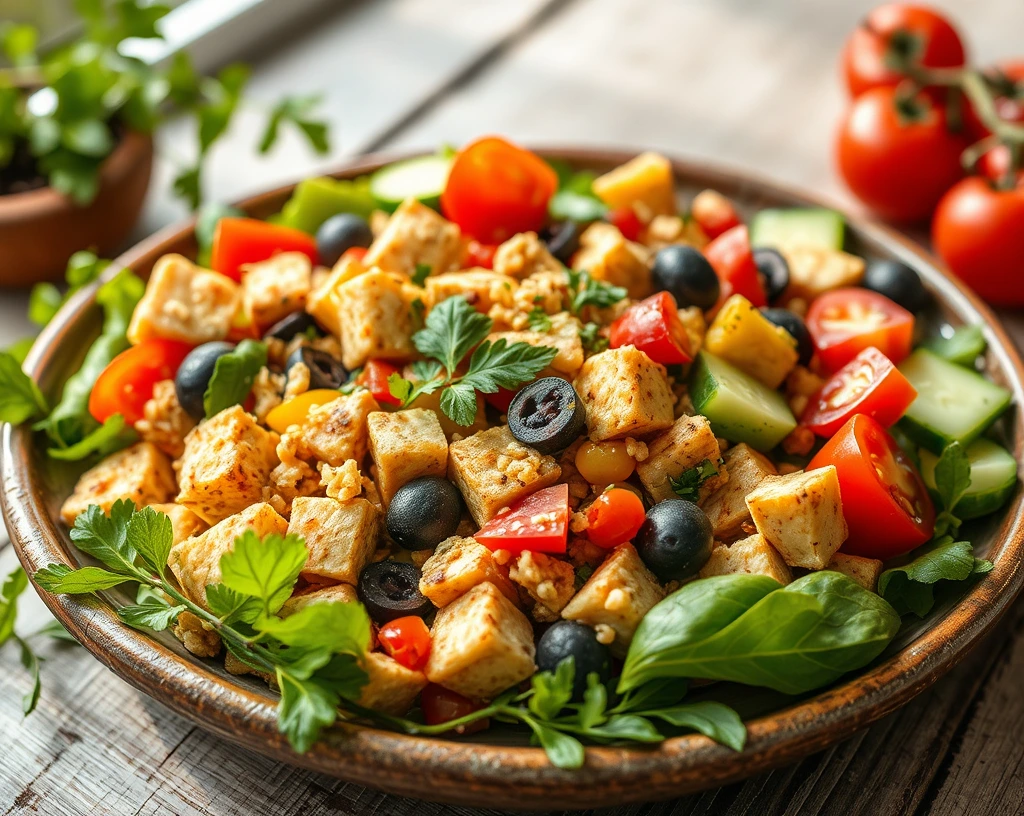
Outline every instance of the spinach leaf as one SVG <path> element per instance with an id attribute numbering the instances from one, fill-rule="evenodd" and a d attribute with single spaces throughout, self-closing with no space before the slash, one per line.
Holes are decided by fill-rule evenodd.
<path id="1" fill-rule="evenodd" d="M 943 581 L 964 581 L 974 575 L 984 574 L 992 569 L 992 563 L 974 558 L 972 544 L 967 541 L 954 541 L 953 536 L 946 536 L 919 548 L 917 557 L 906 565 L 889 569 L 881 574 L 878 584 L 878 592 L 900 615 L 912 613 L 923 619 L 934 606 L 936 585 Z"/>

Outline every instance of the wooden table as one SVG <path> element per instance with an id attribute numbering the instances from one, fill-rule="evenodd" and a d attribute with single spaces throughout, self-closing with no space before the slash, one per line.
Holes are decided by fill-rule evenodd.
<path id="1" fill-rule="evenodd" d="M 873 3 L 862 0 L 377 0 L 298 22 L 271 51 L 254 55 L 253 97 L 270 101 L 281 91 L 323 91 L 336 136 L 331 157 L 313 157 L 292 138 L 266 162 L 254 158 L 257 114 L 244 114 L 215 153 L 208 177 L 208 193 L 224 201 L 315 172 L 364 150 L 432 146 L 497 131 L 529 142 L 639 145 L 721 161 L 807 187 L 852 207 L 829 166 L 831 133 L 844 101 L 836 76 L 836 59 L 843 37 Z M 181 816 L 468 813 L 385 795 L 277 764 L 213 737 L 135 691 L 74 645 L 44 645 L 44 687 L 38 711 L 23 724 L 19 700 L 29 685 L 12 646 L 0 651 L 0 814 L 173 814 Z M 905 708 L 834 749 L 747 782 L 668 803 L 608 809 L 614 814 L 1006 814 L 1024 811 L 1024 704 L 1020 692 L 1024 663 L 1024 605 L 1018 604 L 1002 625 L 953 672 Z M 943 0 L 935 4 L 961 15 L 975 52 L 987 61 L 1019 55 L 1024 8 L 1020 0 Z M 165 191 L 175 166 L 162 160 L 140 232 L 146 233 L 185 214 Z M 0 343 L 27 333 L 23 296 L 5 295 L 0 303 Z M 177 121 L 159 135 L 167 154 L 187 159 L 189 124 Z M 41 603 L 29 592 L 22 602 L 19 632 L 29 632 L 47 619 Z M 0 575 L 15 566 L 11 547 L 0 548 Z M 1017 337 L 1024 341 L 1024 323 L 1006 315 Z"/>

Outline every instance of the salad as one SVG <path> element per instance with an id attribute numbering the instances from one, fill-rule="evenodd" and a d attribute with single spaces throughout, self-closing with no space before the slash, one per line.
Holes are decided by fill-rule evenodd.
<path id="1" fill-rule="evenodd" d="M 52 411 L 31 381 L 5 363 L 8 421 L 36 421 L 56 459 L 91 461 L 60 510 L 75 545 L 104 566 L 49 566 L 33 576 L 50 593 L 87 593 L 135 583 L 138 602 L 118 609 L 126 625 L 172 633 L 199 658 L 224 658 L 228 672 L 260 675 L 280 691 L 279 727 L 302 752 L 338 717 L 419 734 L 467 733 L 500 721 L 525 727 L 559 767 L 580 767 L 586 743 L 650 743 L 692 729 L 739 750 L 746 734 L 740 718 L 705 681 L 729 681 L 797 696 L 827 685 L 878 658 L 908 615 L 924 617 L 938 600 L 991 568 L 958 533 L 963 521 L 998 511 L 1016 488 L 1017 466 L 992 429 L 1011 396 L 975 369 L 986 343 L 977 325 L 926 337 L 920 322 L 931 297 L 913 268 L 844 252 L 844 218 L 826 209 L 768 209 L 744 220 L 728 198 L 706 189 L 681 208 L 669 160 L 648 152 L 600 176 L 552 162 L 491 136 L 456 151 L 401 161 L 352 182 L 317 177 L 301 183 L 280 213 L 262 222 L 225 207 L 199 216 L 197 257 L 163 256 L 144 284 L 126 270 L 106 279 L 96 296 L 105 313 L 104 329 Z"/>

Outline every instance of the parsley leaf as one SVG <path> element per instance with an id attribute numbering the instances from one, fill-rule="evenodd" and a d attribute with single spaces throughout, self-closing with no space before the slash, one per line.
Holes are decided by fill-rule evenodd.
<path id="1" fill-rule="evenodd" d="M 975 575 L 984 574 L 992 569 L 992 563 L 975 558 L 972 546 L 969 541 L 955 541 L 952 536 L 947 535 L 919 549 L 915 558 L 903 566 L 889 569 L 882 573 L 878 582 L 878 592 L 901 615 L 912 613 L 923 619 L 935 605 L 935 587 L 941 582 L 961 582 Z"/>
<path id="2" fill-rule="evenodd" d="M 16 638 L 21 650 L 20 658 L 22 665 L 30 674 L 32 681 L 30 691 L 25 694 L 22 701 L 23 713 L 26 717 L 34 711 L 37 705 L 41 690 L 40 659 L 23 638 Z"/>
<path id="3" fill-rule="evenodd" d="M 942 505 L 942 510 L 936 518 L 935 537 L 940 537 L 948 531 L 954 532 L 959 529 L 961 522 L 954 514 L 956 506 L 971 484 L 969 459 L 959 442 L 952 442 L 945 447 L 935 467 L 934 476 L 936 486 Z"/>
<path id="4" fill-rule="evenodd" d="M 263 605 L 264 614 L 269 616 L 277 612 L 288 598 L 307 558 L 307 550 L 302 538 L 295 535 L 280 536 L 274 533 L 261 540 L 254 531 L 248 530 L 235 540 L 234 549 L 221 555 L 220 566 L 223 584 L 239 593 L 259 598 Z"/>
<path id="5" fill-rule="evenodd" d="M 203 398 L 206 418 L 210 418 L 226 408 L 242 403 L 250 393 L 257 376 L 267 361 L 267 346 L 262 342 L 246 339 L 240 342 L 234 350 L 218 358 Z"/>
<path id="6" fill-rule="evenodd" d="M 427 264 L 417 263 L 411 279 L 413 284 L 421 287 L 425 284 L 427 277 L 429 277 L 432 271 L 432 267 Z"/>
<path id="7" fill-rule="evenodd" d="M 593 191 L 592 184 L 597 175 L 590 170 L 560 174 L 559 190 L 551 198 L 549 204 L 549 213 L 552 219 L 559 221 L 567 220 L 584 223 L 601 219 L 610 209 Z"/>
<path id="8" fill-rule="evenodd" d="M 207 605 L 213 613 L 225 623 L 233 623 L 239 621 L 250 624 L 255 623 L 263 609 L 262 601 L 256 597 L 238 592 L 220 583 L 206 586 L 206 595 Z"/>
<path id="9" fill-rule="evenodd" d="M 333 724 L 337 718 L 337 708 L 340 702 L 338 693 L 312 680 L 301 680 L 278 668 L 277 673 L 277 682 L 281 692 L 278 717 L 278 728 L 288 739 L 293 748 L 300 753 L 308 751 L 323 729 Z"/>
<path id="10" fill-rule="evenodd" d="M 585 350 L 590 353 L 598 353 L 608 348 L 609 344 L 608 338 L 600 334 L 601 327 L 596 323 L 592 322 L 588 322 L 579 329 L 579 336 L 582 344 Z"/>
<path id="11" fill-rule="evenodd" d="M 370 642 L 370 622 L 364 605 L 352 603 L 325 603 L 309 604 L 286 618 L 273 617 L 264 619 L 256 623 L 256 629 L 291 647 L 321 649 L 333 654 L 345 654 L 360 656 L 369 650 Z"/>
<path id="12" fill-rule="evenodd" d="M 312 95 L 308 96 L 286 96 L 272 109 L 258 148 L 260 154 L 267 154 L 277 140 L 281 123 L 290 123 L 302 133 L 317 153 L 324 154 L 330 151 L 327 125 L 322 121 L 311 119 L 309 115 L 321 102 L 321 95 Z"/>
<path id="13" fill-rule="evenodd" d="M 118 617 L 121 621 L 134 628 L 144 628 L 159 632 L 165 630 L 176 621 L 181 612 L 187 610 L 184 605 L 169 606 L 165 604 L 151 603 L 141 604 L 122 607 L 117 610 Z"/>
<path id="14" fill-rule="evenodd" d="M 529 327 L 532 331 L 544 333 L 550 331 L 552 324 L 550 317 L 539 306 L 534 308 L 528 313 L 527 318 Z"/>
<path id="15" fill-rule="evenodd" d="M 80 461 L 95 454 L 106 455 L 129 445 L 138 438 L 133 429 L 127 428 L 123 415 L 115 413 L 102 424 L 79 441 L 65 448 L 54 448 L 47 451 L 51 458 L 63 461 Z"/>
<path id="16" fill-rule="evenodd" d="M 18 567 L 6 577 L 0 590 L 0 645 L 4 644 L 12 636 L 17 613 L 17 599 L 29 585 L 27 575 L 21 567 Z"/>
<path id="17" fill-rule="evenodd" d="M 701 463 L 686 470 L 676 478 L 670 478 L 671 489 L 681 498 L 695 502 L 698 497 L 700 487 L 710 478 L 719 474 L 714 462 L 709 459 L 704 459 Z"/>
<path id="18" fill-rule="evenodd" d="M 606 308 L 614 305 L 627 297 L 628 293 L 625 288 L 616 286 L 594 279 L 587 271 L 566 269 L 571 300 L 570 309 L 576 315 L 586 306 L 591 305 L 597 308 Z"/>
<path id="19" fill-rule="evenodd" d="M 480 345 L 473 353 L 470 359 L 469 370 L 461 379 L 461 384 L 468 385 L 483 393 L 495 393 L 499 388 L 513 389 L 521 383 L 530 380 L 551 363 L 557 355 L 557 349 L 549 346 L 535 346 L 520 342 L 509 345 L 503 337 L 493 342 L 487 341 Z"/>
<path id="20" fill-rule="evenodd" d="M 490 332 L 493 324 L 490 318 L 476 311 L 463 296 L 449 297 L 435 306 L 426 317 L 424 329 L 413 335 L 413 342 L 419 352 L 438 361 L 443 365 L 449 376 L 453 376 L 458 365 L 470 350 L 482 342 Z"/>
<path id="21" fill-rule="evenodd" d="M 166 568 L 173 542 L 173 529 L 170 517 L 163 513 L 158 512 L 151 507 L 146 507 L 133 513 L 126 525 L 126 544 L 132 548 L 155 573 L 162 576 Z"/>
<path id="22" fill-rule="evenodd" d="M 0 421 L 18 425 L 35 416 L 47 413 L 48 407 L 40 390 L 33 380 L 23 372 L 20 364 L 9 352 L 0 352 Z"/>
<path id="23" fill-rule="evenodd" d="M 87 566 L 75 569 L 63 564 L 52 564 L 34 573 L 34 579 L 41 588 L 54 594 L 87 594 L 111 588 L 135 578 L 92 566 Z"/>
<path id="24" fill-rule="evenodd" d="M 91 505 L 76 518 L 70 536 L 80 550 L 95 557 L 111 569 L 123 575 L 134 576 L 140 574 L 134 565 L 138 554 L 129 540 L 128 533 L 129 522 L 135 511 L 134 503 L 126 500 L 118 500 L 112 507 L 108 517 L 97 505 Z"/>
<path id="25" fill-rule="evenodd" d="M 31 289 L 28 307 L 28 320 L 40 327 L 47 325 L 62 305 L 63 297 L 60 291 L 54 284 L 46 282 L 37 284 Z"/>
<path id="26" fill-rule="evenodd" d="M 573 695 L 575 668 L 574 660 L 571 656 L 558 663 L 554 672 L 548 671 L 537 672 L 532 681 L 533 693 L 528 702 L 529 710 L 542 719 L 554 719 L 569 703 Z"/>

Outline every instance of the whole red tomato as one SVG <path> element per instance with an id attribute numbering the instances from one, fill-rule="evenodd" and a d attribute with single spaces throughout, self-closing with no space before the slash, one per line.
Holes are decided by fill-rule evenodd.
<path id="1" fill-rule="evenodd" d="M 854 98 L 875 87 L 895 87 L 904 77 L 887 64 L 886 55 L 890 50 L 912 54 L 923 67 L 961 67 L 965 62 L 965 49 L 957 31 L 948 20 L 930 8 L 900 3 L 890 3 L 874 9 L 849 37 L 842 55 L 842 67 L 849 92 Z"/>
<path id="2" fill-rule="evenodd" d="M 967 145 L 966 138 L 948 130 L 945 111 L 921 96 L 909 101 L 898 99 L 894 88 L 880 87 L 868 91 L 853 101 L 840 126 L 836 146 L 836 157 L 839 170 L 851 191 L 869 207 L 885 218 L 897 221 L 917 221 L 928 217 L 945 191 L 964 176 L 959 157 Z"/>
<path id="3" fill-rule="evenodd" d="M 997 94 L 995 102 L 997 112 L 1001 119 L 1011 122 L 1024 123 L 1024 58 L 1001 63 L 985 73 Z M 965 100 L 965 125 L 970 135 L 977 140 L 990 136 L 990 130 L 982 123 L 969 100 Z"/>
<path id="4" fill-rule="evenodd" d="M 985 299 L 994 304 L 1008 306 L 1024 306 L 1024 173 L 1013 190 L 1000 190 L 988 179 L 981 177 L 966 178 L 947 192 L 938 205 L 932 225 L 932 239 L 936 250 L 953 272 Z"/>

